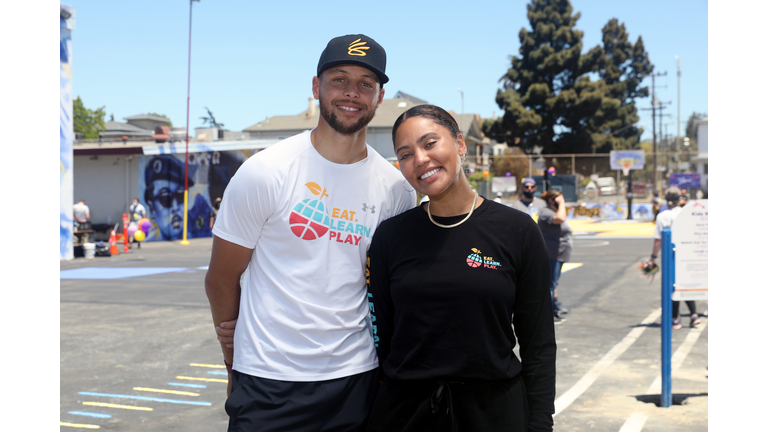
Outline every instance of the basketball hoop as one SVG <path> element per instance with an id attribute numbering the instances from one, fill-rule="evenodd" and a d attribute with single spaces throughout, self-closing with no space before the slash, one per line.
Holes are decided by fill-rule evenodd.
<path id="1" fill-rule="evenodd" d="M 631 163 L 626 163 L 621 166 L 624 176 L 628 176 L 629 172 L 631 168 Z"/>

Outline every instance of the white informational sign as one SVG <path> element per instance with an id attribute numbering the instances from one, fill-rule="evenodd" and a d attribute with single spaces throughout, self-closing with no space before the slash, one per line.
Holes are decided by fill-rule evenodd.
<path id="1" fill-rule="evenodd" d="M 687 300 L 708 300 L 708 200 L 696 200 L 688 202 L 674 220 L 672 227 L 672 240 L 675 250 L 675 278 L 674 291 L 671 299 L 676 301 Z"/>

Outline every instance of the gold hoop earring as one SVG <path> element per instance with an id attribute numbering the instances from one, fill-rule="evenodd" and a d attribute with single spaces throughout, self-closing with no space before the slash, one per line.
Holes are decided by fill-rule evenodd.
<path id="1" fill-rule="evenodd" d="M 415 190 L 412 186 L 410 190 L 405 186 L 407 182 L 408 181 L 404 179 L 403 182 L 403 187 L 407 192 L 411 192 L 415 191 Z"/>

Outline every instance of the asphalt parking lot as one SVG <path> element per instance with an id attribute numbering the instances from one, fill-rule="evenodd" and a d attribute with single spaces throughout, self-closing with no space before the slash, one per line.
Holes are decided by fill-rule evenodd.
<path id="1" fill-rule="evenodd" d="M 114 257 L 60 262 L 60 430 L 67 431 L 97 427 L 102 430 L 199 431 L 226 430 L 227 417 L 224 411 L 225 386 L 220 349 L 213 330 L 203 280 L 210 253 L 211 239 L 192 239 L 187 247 L 174 242 L 147 243 Z M 649 254 L 651 240 L 643 236 L 632 238 L 605 235 L 607 231 L 589 231 L 589 227 L 575 238 L 571 265 L 562 277 L 558 296 L 570 311 L 564 324 L 557 327 L 558 361 L 555 431 L 708 431 L 707 317 L 698 329 L 685 328 L 673 332 L 673 352 L 679 362 L 673 371 L 673 391 L 676 404 L 668 408 L 657 408 L 653 401 L 658 399 L 657 381 L 660 371 L 660 334 L 658 313 L 660 277 L 651 282 L 640 274 L 635 265 Z M 707 301 L 699 302 L 700 313 L 708 310 Z"/>

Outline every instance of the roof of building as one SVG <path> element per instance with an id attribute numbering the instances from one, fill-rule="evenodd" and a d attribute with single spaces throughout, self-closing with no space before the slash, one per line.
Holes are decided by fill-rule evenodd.
<path id="1" fill-rule="evenodd" d="M 105 121 L 105 129 L 101 133 L 102 136 L 122 135 L 145 135 L 149 136 L 153 135 L 154 131 L 149 130 L 127 123 L 118 122 L 112 121 Z"/>
<path id="2" fill-rule="evenodd" d="M 161 117 L 147 114 L 139 114 L 141 115 L 136 115 L 122 118 L 125 120 L 150 120 L 160 122 L 171 123 L 171 121 L 165 117 Z"/>
<path id="3" fill-rule="evenodd" d="M 317 126 L 319 119 L 319 108 L 316 103 L 312 117 L 308 115 L 309 109 L 295 115 L 281 115 L 270 117 L 243 130 L 245 132 L 271 132 L 298 133 L 305 130 L 309 130 Z M 427 102 L 406 94 L 399 91 L 394 99 L 384 99 L 378 108 L 375 116 L 368 125 L 369 129 L 383 128 L 390 129 L 401 114 L 413 107 Z M 475 114 L 458 114 L 448 111 L 456 119 L 464 136 L 472 142 L 480 142 L 482 134 L 480 126 L 479 116 Z"/>
<path id="4" fill-rule="evenodd" d="M 395 99 L 400 98 L 408 100 L 412 102 L 417 105 L 422 104 L 428 104 L 428 102 L 427 101 L 405 93 L 401 91 L 398 91 L 396 95 L 394 97 Z"/>

